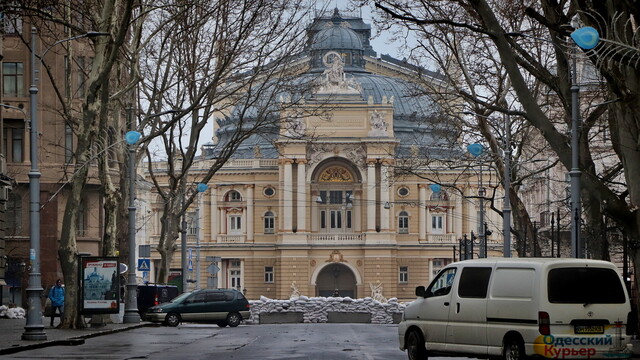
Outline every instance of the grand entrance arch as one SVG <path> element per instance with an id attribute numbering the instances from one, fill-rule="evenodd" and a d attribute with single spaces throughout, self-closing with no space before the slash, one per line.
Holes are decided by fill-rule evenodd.
<path id="1" fill-rule="evenodd" d="M 317 276 L 316 283 L 316 295 L 326 297 L 333 296 L 336 289 L 338 290 L 338 296 L 356 298 L 357 296 L 357 283 L 355 275 L 351 269 L 347 266 L 339 263 L 333 263 L 324 267 Z"/>

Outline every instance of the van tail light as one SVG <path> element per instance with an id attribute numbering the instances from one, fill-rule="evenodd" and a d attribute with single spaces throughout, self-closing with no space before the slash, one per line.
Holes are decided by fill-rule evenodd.
<path id="1" fill-rule="evenodd" d="M 541 335 L 550 335 L 550 318 L 548 312 L 544 312 L 540 311 L 542 312 L 538 312 L 538 323 L 539 331 Z"/>
<path id="2" fill-rule="evenodd" d="M 251 304 L 250 306 L 250 304 L 246 304 L 246 308 L 249 309 L 250 309 Z"/>
<path id="3" fill-rule="evenodd" d="M 154 305 L 158 305 L 159 303 L 157 295 L 154 297 Z"/>

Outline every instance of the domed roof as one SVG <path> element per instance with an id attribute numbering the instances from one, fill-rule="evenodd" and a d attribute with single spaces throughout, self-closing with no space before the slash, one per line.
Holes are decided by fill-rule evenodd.
<path id="1" fill-rule="evenodd" d="M 357 33 L 347 27 L 334 23 L 329 23 L 330 26 L 318 32 L 314 38 L 311 47 L 312 50 L 335 50 L 340 49 L 359 50 L 363 50 L 363 45 L 361 40 Z"/>

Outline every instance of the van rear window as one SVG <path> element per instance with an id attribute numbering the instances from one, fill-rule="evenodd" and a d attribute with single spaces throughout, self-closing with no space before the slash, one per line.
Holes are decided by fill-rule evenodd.
<path id="1" fill-rule="evenodd" d="M 548 276 L 548 300 L 552 303 L 600 304 L 619 303 L 625 303 L 625 295 L 619 275 L 614 270 L 605 268 L 581 268 L 562 268 L 550 270 Z"/>

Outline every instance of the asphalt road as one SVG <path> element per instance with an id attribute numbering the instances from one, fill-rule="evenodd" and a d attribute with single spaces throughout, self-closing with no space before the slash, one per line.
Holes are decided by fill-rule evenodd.
<path id="1" fill-rule="evenodd" d="M 86 339 L 85 344 L 74 346 L 55 346 L 13 354 L 5 357 L 7 359 L 178 359 L 214 359 L 218 360 L 233 359 L 311 359 L 315 360 L 370 359 L 388 360 L 407 359 L 406 353 L 399 350 L 397 336 L 397 325 L 347 324 L 287 324 L 265 325 L 242 325 L 236 328 L 220 328 L 215 325 L 184 324 L 175 328 L 165 327 L 147 327 Z"/>

